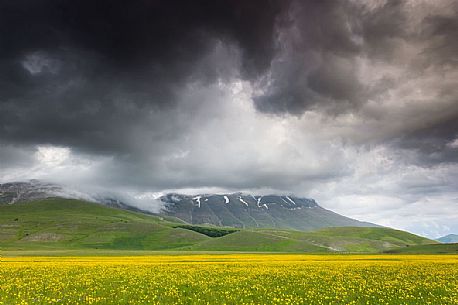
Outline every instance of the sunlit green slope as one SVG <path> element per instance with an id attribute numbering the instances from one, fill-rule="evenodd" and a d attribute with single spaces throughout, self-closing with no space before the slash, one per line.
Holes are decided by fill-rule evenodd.
<path id="1" fill-rule="evenodd" d="M 232 230 L 227 228 L 222 228 L 186 225 L 176 218 L 167 218 L 107 207 L 102 205 L 76 200 L 56 198 L 9 205 L 0 205 L 0 248 L 6 250 L 89 249 L 122 250 L 169 250 L 210 251 L 251 251 L 274 252 L 379 252 L 414 245 L 432 244 L 434 241 L 405 232 L 386 228 L 343 227 L 339 228 L 328 228 L 310 232 L 273 229 Z"/>

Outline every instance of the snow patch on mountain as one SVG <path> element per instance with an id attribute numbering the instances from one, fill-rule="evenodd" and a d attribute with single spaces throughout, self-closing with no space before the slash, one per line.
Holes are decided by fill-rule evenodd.
<path id="1" fill-rule="evenodd" d="M 239 197 L 239 201 L 246 205 L 246 206 L 250 206 L 249 205 L 240 195 Z"/>

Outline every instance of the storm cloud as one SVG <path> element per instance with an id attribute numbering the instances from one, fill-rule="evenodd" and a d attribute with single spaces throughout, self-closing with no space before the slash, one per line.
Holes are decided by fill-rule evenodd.
<path id="1" fill-rule="evenodd" d="M 138 193 L 165 190 L 205 190 L 267 192 L 289 192 L 314 197 L 325 206 L 350 216 L 407 229 L 430 236 L 456 232 L 458 228 L 458 207 L 458 45 L 458 4 L 454 1 L 375 0 L 371 1 L 235 1 L 94 1 L 0 1 L 0 181 L 10 181 L 34 178 Z M 413 225 L 402 224 L 399 214 L 411 216 Z"/>

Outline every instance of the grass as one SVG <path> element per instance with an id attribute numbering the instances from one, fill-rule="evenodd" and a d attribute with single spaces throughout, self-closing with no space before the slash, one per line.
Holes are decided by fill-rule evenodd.
<path id="1" fill-rule="evenodd" d="M 283 255 L 250 254 L 205 255 L 163 255 L 136 257 L 123 256 L 119 257 L 25 257 L 3 258 L 0 273 L 0 304 L 167 304 L 445 304 L 456 304 L 458 299 L 458 256 L 410 255 Z"/>
<path id="2" fill-rule="evenodd" d="M 92 203 L 76 200 L 57 198 L 11 205 L 0 205 L 0 248 L 4 250 L 33 251 L 64 250 L 88 250 L 115 251 L 119 250 L 188 251 L 304 252 L 313 253 L 338 252 L 362 252 L 373 253 L 398 248 L 403 248 L 409 245 L 419 245 L 437 242 L 405 232 L 386 228 L 371 228 L 355 227 L 331 228 L 310 232 L 274 229 L 232 230 L 234 229 L 186 225 L 172 218 L 167 218 L 112 208 Z"/>
<path id="3" fill-rule="evenodd" d="M 236 233 L 216 239 L 207 240 L 192 246 L 185 248 L 190 250 L 211 251 L 219 250 L 232 251 L 278 251 L 305 252 L 321 253 L 330 251 L 347 252 L 355 252 L 374 253 L 389 249 L 404 247 L 408 245 L 428 244 L 437 242 L 403 231 L 387 228 L 337 227 L 335 228 L 328 228 L 310 232 L 295 231 L 289 230 L 267 229 L 253 230 L 255 231 L 242 230 Z"/>
<path id="4" fill-rule="evenodd" d="M 441 244 L 421 245 L 411 246 L 400 248 L 388 250 L 387 249 L 386 253 L 412 254 L 458 254 L 458 242 L 453 244 Z"/>
<path id="5" fill-rule="evenodd" d="M 263 232 L 244 230 L 216 239 L 207 240 L 192 246 L 187 247 L 186 250 L 203 251 L 248 251 L 271 252 L 300 252 L 319 253 L 330 252 L 328 248 L 321 246 L 312 244 L 308 242 L 290 238 L 286 238 L 280 235 L 272 234 L 267 234 Z"/>
<path id="6" fill-rule="evenodd" d="M 87 248 L 100 249 L 163 250 L 182 247 L 207 239 L 208 237 L 199 233 L 175 227 L 177 223 L 159 217 L 117 209 L 77 200 L 63 199 L 49 199 L 35 202 L 0 206 L 0 247 L 7 249 L 27 250 L 44 249 L 76 249 Z"/>

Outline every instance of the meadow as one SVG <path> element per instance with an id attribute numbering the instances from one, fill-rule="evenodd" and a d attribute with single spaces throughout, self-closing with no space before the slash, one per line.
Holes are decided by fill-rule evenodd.
<path id="1" fill-rule="evenodd" d="M 0 268 L 0 304 L 435 304 L 458 304 L 458 256 L 454 255 L 321 255 L 275 254 L 178 254 L 177 255 L 53 257 L 49 256 L 21 257 L 3 257 Z"/>
<path id="2" fill-rule="evenodd" d="M 435 241 L 406 232 L 383 227 L 342 227 L 324 228 L 313 231 L 286 230 L 277 228 L 240 229 L 216 227 L 190 226 L 178 219 L 123 210 L 83 201 L 58 198 L 9 205 L 0 205 L 0 249 L 9 251 L 16 250 L 25 250 L 29 251 L 48 250 L 90 251 L 94 250 L 113 251 L 119 250 L 146 251 L 206 251 L 263 252 L 321 253 L 348 252 L 378 253 L 388 250 L 417 245 L 438 244 Z"/>

